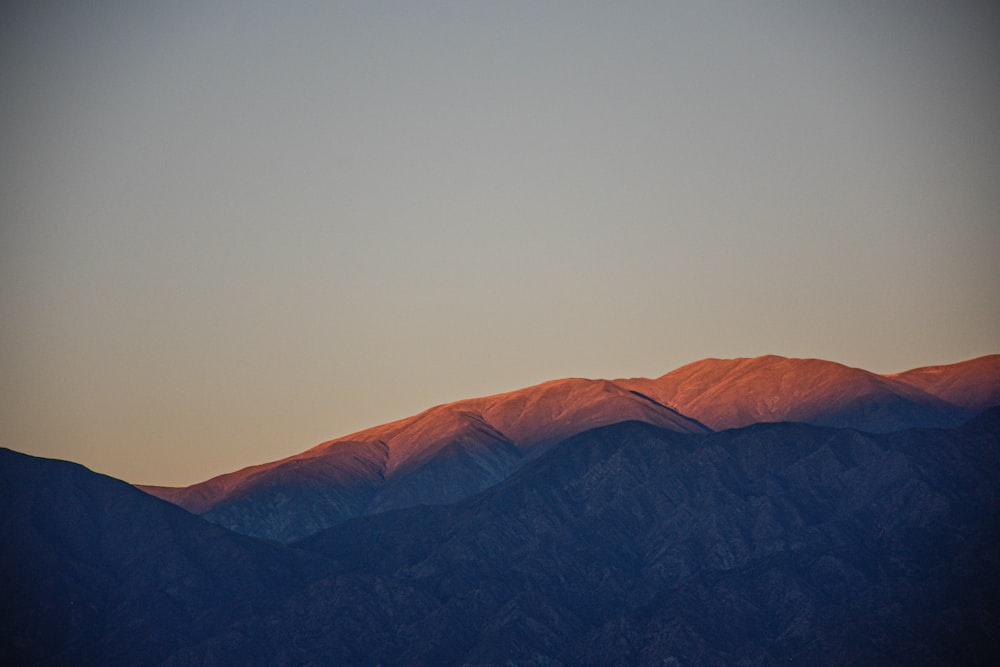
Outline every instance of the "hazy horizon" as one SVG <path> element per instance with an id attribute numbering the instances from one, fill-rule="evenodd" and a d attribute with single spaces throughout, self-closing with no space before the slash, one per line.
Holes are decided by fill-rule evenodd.
<path id="1" fill-rule="evenodd" d="M 82 7 L 43 2 L 0 10 L 0 149 L 0 300 L 4 315 L 0 344 L 2 445 L 31 454 L 69 459 L 137 484 L 189 484 L 458 399 L 498 393 L 561 377 L 654 377 L 705 357 L 810 356 L 886 374 L 1000 352 L 1000 11 L 975 2 L 797 3 L 295 3 L 283 5 L 94 2 Z"/>

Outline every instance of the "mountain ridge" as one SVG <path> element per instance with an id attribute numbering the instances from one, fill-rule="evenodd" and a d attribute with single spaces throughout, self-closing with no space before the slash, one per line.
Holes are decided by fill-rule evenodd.
<path id="1" fill-rule="evenodd" d="M 841 426 L 876 432 L 885 432 L 917 426 L 942 427 L 956 426 L 976 412 L 1000 401 L 1000 355 L 989 355 L 953 364 L 925 367 L 935 369 L 938 382 L 922 381 L 921 369 L 883 375 L 825 360 L 788 358 L 776 355 L 727 359 L 710 358 L 690 363 L 654 379 L 638 378 L 620 380 L 621 385 L 641 391 L 716 430 L 746 426 L 757 422 L 798 421 L 820 425 Z"/>
<path id="2" fill-rule="evenodd" d="M 953 364 L 920 367 L 899 373 L 885 376 L 897 379 L 919 388 L 939 398 L 974 411 L 981 411 L 1000 403 L 1000 382 L 996 382 L 1000 374 L 1000 354 L 982 356 Z"/>
<path id="3" fill-rule="evenodd" d="M 352 519 L 287 546 L 239 535 L 81 466 L 0 450 L 0 627 L 0 658 L 5 664 L 268 665 L 323 664 L 411 665 L 786 664 L 988 665 L 1000 648 L 1000 556 L 1000 408 L 992 408 L 955 429 L 913 429 L 885 434 L 796 423 L 761 424 L 713 433 L 683 434 L 633 420 L 584 431 L 547 449 L 504 480 L 455 504 L 406 508 Z"/>
<path id="4" fill-rule="evenodd" d="M 551 381 L 523 389 L 439 405 L 409 417 L 331 440 L 286 458 L 221 475 L 201 483 L 183 488 L 139 486 L 144 490 L 239 532 L 284 541 L 293 540 L 360 514 L 419 504 L 437 504 L 459 500 L 499 481 L 552 444 L 583 430 L 631 418 L 685 432 L 707 432 L 705 426 L 650 398 L 621 387 L 610 381 L 573 378 Z"/>
<path id="5" fill-rule="evenodd" d="M 955 364 L 925 367 L 886 376 L 820 359 L 798 359 L 767 355 L 753 358 L 706 359 L 688 364 L 654 379 L 591 380 L 579 378 L 553 380 L 517 390 L 437 405 L 417 414 L 330 440 L 285 458 L 231 472 L 184 488 L 141 486 L 147 492 L 177 504 L 216 523 L 246 534 L 289 542 L 353 517 L 420 504 L 439 504 L 457 501 L 499 482 L 554 443 L 591 428 L 632 419 L 685 432 L 700 432 L 741 427 L 760 422 L 793 421 L 880 433 L 915 427 L 955 427 L 993 397 L 1000 401 L 1000 355 L 990 355 Z"/>
<path id="6" fill-rule="evenodd" d="M 263 614 L 304 581 L 322 572 L 321 558 L 221 528 L 119 480 L 92 471 L 77 463 L 34 457 L 0 447 L 0 654 L 0 662 L 7 665 L 64 664 L 159 664 L 184 645 L 195 643 L 248 615 Z"/>
<path id="7" fill-rule="evenodd" d="M 613 425 L 576 435 L 495 486 L 457 505 L 408 510 L 356 519 L 296 543 L 332 558 L 345 585 L 336 589 L 346 602 L 377 611 L 351 593 L 346 582 L 366 571 L 378 572 L 382 588 L 421 602 L 421 615 L 366 646 L 339 632 L 329 640 L 331 648 L 371 664 L 787 664 L 988 664 L 1000 637 L 989 629 L 1000 617 L 996 553 L 998 490 L 995 478 L 1000 410 L 994 410 L 956 430 L 917 429 L 887 435 L 791 423 L 762 424 L 705 435 L 677 435 L 636 421 Z M 295 601 L 283 611 L 308 624 Z M 459 628 L 449 640 L 434 627 Z"/>

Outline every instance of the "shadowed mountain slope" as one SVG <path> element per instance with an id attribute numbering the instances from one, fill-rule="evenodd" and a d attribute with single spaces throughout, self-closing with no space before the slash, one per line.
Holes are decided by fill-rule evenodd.
<path id="1" fill-rule="evenodd" d="M 184 647 L 168 664 L 208 664 L 220 654 L 243 664 L 535 665 L 769 665 L 790 664 L 990 665 L 1000 646 L 1000 411 L 995 410 L 957 430 L 917 430 L 881 435 L 795 424 L 770 424 L 706 435 L 683 435 L 632 422 L 589 431 L 564 442 L 491 489 L 454 505 L 396 511 L 346 522 L 298 543 L 330 559 L 328 575 L 288 598 L 274 614 L 241 623 L 195 647 Z"/>
<path id="2" fill-rule="evenodd" d="M 883 435 L 797 424 L 764 424 L 712 434 L 682 434 L 633 421 L 581 433 L 528 462 L 506 480 L 457 504 L 400 510 L 356 518 L 288 547 L 240 536 L 80 466 L 0 450 L 0 660 L 3 664 L 256 665 L 782 665 L 786 664 L 989 665 L 1000 645 L 1000 409 L 993 409 L 956 430 L 917 429 Z"/>
<path id="3" fill-rule="evenodd" d="M 177 504 L 213 522 L 246 534 L 285 541 L 301 538 L 352 517 L 395 508 L 457 501 L 503 480 L 526 461 L 562 439 L 594 427 L 631 419 L 682 432 L 706 432 L 702 425 L 653 400 L 608 381 L 571 379 L 555 381 L 505 394 L 465 400 L 432 408 L 418 415 L 330 441 L 295 456 L 231 473 L 186 488 L 140 487 L 148 492 Z"/>
<path id="4" fill-rule="evenodd" d="M 239 535 L 209 523 L 173 505 L 150 496 L 121 481 L 100 475 L 74 463 L 36 458 L 0 448 L 0 665 L 157 665 L 181 647 L 203 641 L 245 616 L 260 616 L 321 571 L 320 557 Z"/>
<path id="5" fill-rule="evenodd" d="M 873 432 L 886 432 L 915 427 L 950 427 L 958 425 L 979 411 L 994 404 L 990 401 L 1000 396 L 1000 354 L 964 363 L 885 376 L 831 362 L 814 359 L 792 359 L 771 355 L 756 358 L 708 359 L 684 366 L 656 379 L 618 380 L 619 384 L 641 392 L 717 430 L 740 427 L 762 422 L 792 421 L 851 428 Z"/>

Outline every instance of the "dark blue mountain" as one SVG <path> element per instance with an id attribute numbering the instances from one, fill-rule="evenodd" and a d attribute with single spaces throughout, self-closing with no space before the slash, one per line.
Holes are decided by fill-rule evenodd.
<path id="1" fill-rule="evenodd" d="M 994 409 L 956 429 L 916 429 L 883 435 L 797 424 L 764 424 L 712 434 L 684 434 L 633 421 L 590 430 L 555 445 L 499 484 L 452 505 L 405 509 L 357 518 L 289 546 L 239 536 L 80 466 L 0 451 L 0 628 L 0 659 L 4 664 L 165 665 L 577 665 L 992 664 L 1000 645 L 1000 409 Z"/>
<path id="2" fill-rule="evenodd" d="M 241 618 L 264 614 L 320 570 L 321 558 L 240 535 L 214 525 L 116 479 L 96 474 L 74 463 L 31 457 L 0 447 L 0 665 L 159 665 L 178 649 L 211 637 Z"/>

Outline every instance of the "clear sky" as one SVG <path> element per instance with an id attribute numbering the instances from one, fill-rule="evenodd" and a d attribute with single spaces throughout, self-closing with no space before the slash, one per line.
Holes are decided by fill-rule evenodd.
<path id="1" fill-rule="evenodd" d="M 656 376 L 697 358 L 775 354 L 824 358 L 884 373 L 1000 352 L 1000 22 L 996 3 L 955 1 L 757 2 L 41 2 L 5 3 L 0 15 L 0 444 L 29 453 L 69 459 L 136 483 L 182 484 L 301 451 L 319 442 L 456 399 L 504 391 L 559 377 Z"/>

